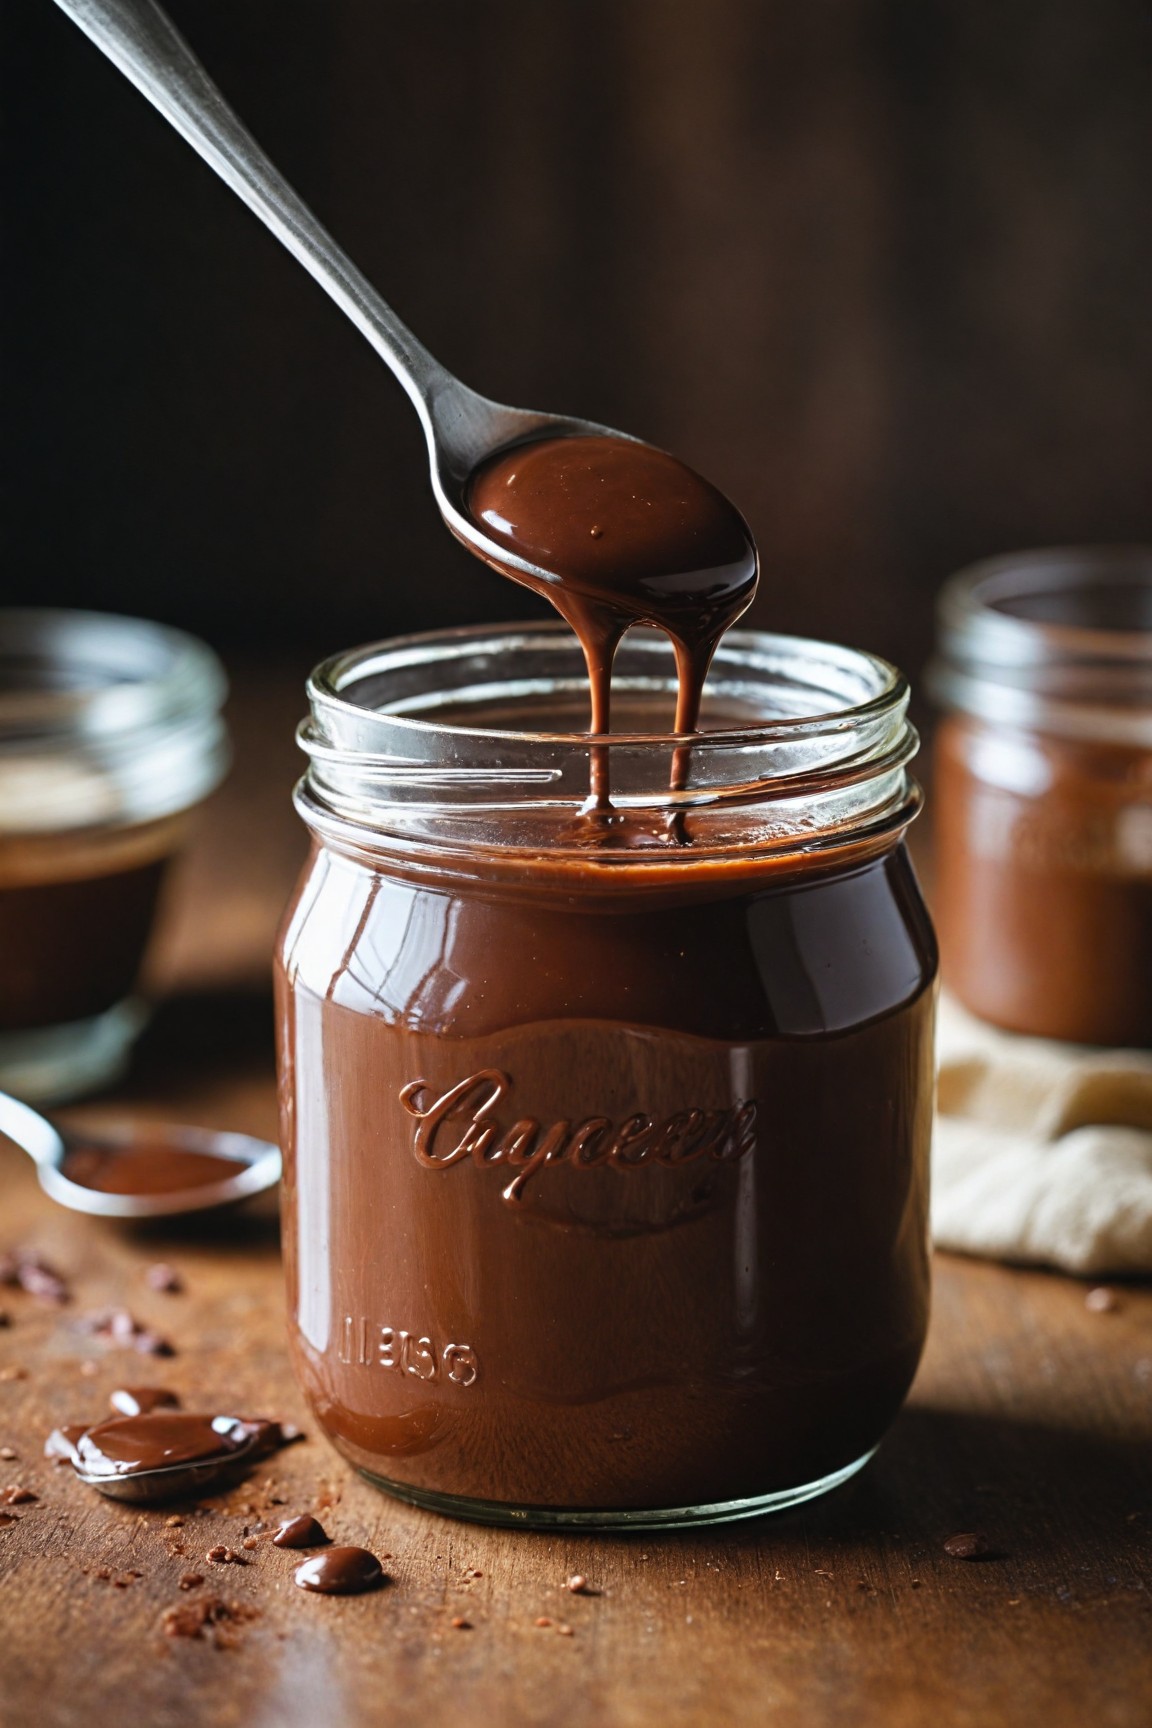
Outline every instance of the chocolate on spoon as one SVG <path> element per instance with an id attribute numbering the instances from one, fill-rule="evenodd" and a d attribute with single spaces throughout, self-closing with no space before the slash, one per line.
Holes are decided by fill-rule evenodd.
<path id="1" fill-rule="evenodd" d="M 136 1219 L 177 1216 L 234 1204 L 274 1187 L 280 1178 L 282 1163 L 279 1147 L 247 1135 L 170 1125 L 147 1129 L 102 1130 L 99 1137 L 74 1134 L 61 1129 L 22 1101 L 0 1092 L 0 1131 L 34 1158 L 41 1187 L 54 1200 L 70 1209 L 101 1216 Z"/>

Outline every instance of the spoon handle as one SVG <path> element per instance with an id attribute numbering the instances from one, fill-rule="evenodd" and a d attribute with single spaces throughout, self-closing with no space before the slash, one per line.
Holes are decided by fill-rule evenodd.
<path id="1" fill-rule="evenodd" d="M 436 395 L 456 384 L 359 271 L 282 176 L 236 116 L 164 12 L 151 0 L 56 0 L 59 5 L 227 183 L 301 263 L 362 332 L 404 386 L 431 438 L 431 411 Z"/>
<path id="2" fill-rule="evenodd" d="M 45 1168 L 59 1163 L 64 1154 L 64 1143 L 59 1133 L 49 1121 L 29 1106 L 8 1094 L 0 1092 L 0 1132 L 30 1155 L 38 1165 Z"/>

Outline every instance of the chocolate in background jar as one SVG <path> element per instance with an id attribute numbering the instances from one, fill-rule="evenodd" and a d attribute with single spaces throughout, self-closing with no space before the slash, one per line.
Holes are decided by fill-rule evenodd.
<path id="1" fill-rule="evenodd" d="M 1088 1044 L 1152 1047 L 1152 551 L 1084 548 L 1025 554 L 981 564 L 950 582 L 940 600 L 940 653 L 931 680 L 946 713 L 936 737 L 934 804 L 937 898 L 946 984 L 972 1012 L 1008 1030 Z"/>
<path id="2" fill-rule="evenodd" d="M 0 1087 L 36 1103 L 76 1096 L 107 1082 L 122 1068 L 145 1014 L 134 994 L 167 865 L 187 839 L 195 806 L 216 786 L 226 767 L 227 747 L 219 711 L 225 690 L 222 671 L 209 649 L 180 632 L 145 622 L 94 613 L 0 611 Z"/>

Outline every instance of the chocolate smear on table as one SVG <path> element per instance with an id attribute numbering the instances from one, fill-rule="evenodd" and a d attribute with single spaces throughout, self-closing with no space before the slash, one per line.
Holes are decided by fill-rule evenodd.
<path id="1" fill-rule="evenodd" d="M 169 1389 L 161 1387 L 150 1387 L 124 1386 L 113 1390 L 108 1398 L 111 1408 L 119 1414 L 130 1416 L 149 1414 L 158 1409 L 177 1410 L 181 1408 L 180 1396 Z"/>
<path id="2" fill-rule="evenodd" d="M 71 1298 L 71 1292 L 65 1279 L 37 1250 L 17 1247 L 0 1253 L 0 1285 L 21 1289 L 43 1301 L 58 1305 L 68 1302 Z"/>
<path id="3" fill-rule="evenodd" d="M 274 1545 L 284 1548 L 299 1549 L 326 1545 L 330 1542 L 330 1538 L 319 1522 L 311 1515 L 304 1514 L 282 1521 L 272 1538 Z"/>
<path id="4" fill-rule="evenodd" d="M 386 1580 L 379 1560 L 365 1549 L 353 1546 L 337 1546 L 303 1563 L 295 1572 L 295 1583 L 304 1590 L 333 1595 L 356 1594 L 374 1589 Z"/>

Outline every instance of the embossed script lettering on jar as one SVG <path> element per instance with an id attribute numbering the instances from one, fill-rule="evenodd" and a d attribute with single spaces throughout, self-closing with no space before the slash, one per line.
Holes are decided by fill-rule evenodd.
<path id="1" fill-rule="evenodd" d="M 539 1118 L 527 1115 L 506 1126 L 495 1113 L 515 1087 L 510 1075 L 492 1067 L 467 1077 L 433 1098 L 430 1083 L 419 1078 L 401 1088 L 400 1103 L 418 1122 L 412 1145 L 418 1162 L 427 1167 L 444 1170 L 469 1158 L 481 1169 L 501 1164 L 517 1173 L 501 1192 L 508 1206 L 522 1206 L 528 1184 L 544 1166 L 566 1163 L 578 1169 L 609 1165 L 620 1171 L 655 1165 L 675 1168 L 707 1158 L 716 1163 L 735 1163 L 756 1147 L 756 1101 L 750 1099 L 722 1109 L 683 1108 L 661 1119 L 638 1111 L 617 1122 L 603 1115 L 558 1120 L 546 1129 Z"/>

